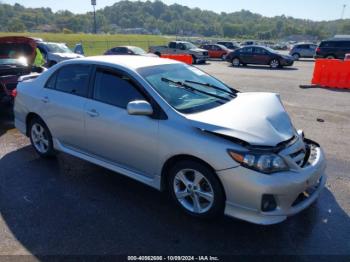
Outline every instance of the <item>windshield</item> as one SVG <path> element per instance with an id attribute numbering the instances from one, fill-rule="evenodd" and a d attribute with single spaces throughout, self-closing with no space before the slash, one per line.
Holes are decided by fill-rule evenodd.
<path id="1" fill-rule="evenodd" d="M 195 113 L 211 109 L 226 103 L 234 98 L 236 92 L 221 82 L 200 70 L 194 67 L 182 64 L 173 64 L 171 65 L 164 65 L 149 67 L 138 69 L 138 73 L 143 76 L 164 99 L 173 107 L 180 112 L 186 114 Z M 183 87 L 179 84 L 175 84 L 175 82 L 183 83 L 186 86 L 193 87 L 193 90 Z"/>
<path id="2" fill-rule="evenodd" d="M 184 44 L 186 48 L 186 50 L 192 49 L 196 49 L 197 48 L 194 44 L 190 43 L 184 43 Z"/>
<path id="3" fill-rule="evenodd" d="M 273 49 L 269 47 L 264 47 L 265 49 L 272 53 L 278 53 L 278 51 Z"/>
<path id="4" fill-rule="evenodd" d="M 14 59 L 8 58 L 4 59 L 0 59 L 0 65 L 15 65 L 24 66 L 28 66 L 27 61 L 28 60 L 24 57 L 20 57 L 22 58 Z"/>
<path id="5" fill-rule="evenodd" d="M 143 55 L 147 53 L 141 48 L 137 47 L 130 47 L 131 50 L 137 55 Z"/>
<path id="6" fill-rule="evenodd" d="M 73 51 L 68 48 L 65 44 L 53 43 L 48 43 L 44 44 L 46 45 L 50 53 L 73 53 Z"/>

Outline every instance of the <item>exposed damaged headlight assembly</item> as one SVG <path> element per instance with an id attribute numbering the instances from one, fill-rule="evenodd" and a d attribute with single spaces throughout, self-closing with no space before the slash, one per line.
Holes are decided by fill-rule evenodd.
<path id="1" fill-rule="evenodd" d="M 229 155 L 237 162 L 243 166 L 247 168 L 255 170 L 266 174 L 270 174 L 278 172 L 285 171 L 289 170 L 288 166 L 282 157 L 275 154 L 265 153 L 241 152 L 237 152 L 230 150 L 228 150 Z"/>

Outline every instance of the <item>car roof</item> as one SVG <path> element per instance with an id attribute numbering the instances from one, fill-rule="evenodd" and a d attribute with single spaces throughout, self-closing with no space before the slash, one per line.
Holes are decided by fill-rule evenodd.
<path id="1" fill-rule="evenodd" d="M 298 43 L 293 46 L 306 45 L 316 45 L 316 44 L 309 42 L 300 42 L 302 43 Z"/>
<path id="2" fill-rule="evenodd" d="M 266 48 L 266 46 L 258 45 L 247 45 L 249 46 L 244 46 L 241 48 L 248 48 L 253 47 Z"/>
<path id="3" fill-rule="evenodd" d="M 180 64 L 182 63 L 174 60 L 156 57 L 134 56 L 127 55 L 123 56 L 118 56 L 110 55 L 108 56 L 97 56 L 68 60 L 67 63 L 74 63 L 75 61 L 95 63 L 115 65 L 119 65 L 119 66 L 131 69 L 136 70 L 140 68 L 147 67 L 162 65 L 175 64 Z"/>
<path id="4" fill-rule="evenodd" d="M 324 42 L 347 42 L 345 41 L 349 42 L 350 40 L 350 38 L 334 38 L 330 39 L 321 41 Z"/>

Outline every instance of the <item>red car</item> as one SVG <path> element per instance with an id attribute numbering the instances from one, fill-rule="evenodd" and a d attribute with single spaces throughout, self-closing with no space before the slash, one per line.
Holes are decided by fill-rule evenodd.
<path id="1" fill-rule="evenodd" d="M 202 49 L 208 50 L 209 56 L 209 58 L 219 58 L 224 60 L 227 55 L 227 54 L 231 52 L 228 48 L 222 45 L 216 44 L 206 44 L 201 46 Z"/>
<path id="2" fill-rule="evenodd" d="M 16 94 L 16 88 L 18 80 L 21 76 L 30 74 L 33 70 L 32 65 L 34 61 L 36 53 L 36 43 L 33 39 L 25 37 L 0 37 L 0 105 L 7 105 L 13 103 L 13 99 Z"/>

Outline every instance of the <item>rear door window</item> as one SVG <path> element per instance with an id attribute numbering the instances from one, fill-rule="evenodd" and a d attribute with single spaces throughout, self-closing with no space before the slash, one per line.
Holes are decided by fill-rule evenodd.
<path id="1" fill-rule="evenodd" d="M 263 55 L 267 54 L 266 50 L 262 48 L 256 47 L 254 49 L 254 53 L 256 54 Z"/>
<path id="2" fill-rule="evenodd" d="M 74 65 L 70 65 L 62 67 L 59 71 L 57 76 L 56 83 L 56 90 L 80 96 L 87 97 L 88 93 L 89 82 L 91 70 L 91 66 L 87 65 L 78 64 Z"/>
<path id="3" fill-rule="evenodd" d="M 243 48 L 243 53 L 249 54 L 253 53 L 253 47 L 245 47 L 247 48 Z"/>
<path id="4" fill-rule="evenodd" d="M 322 42 L 320 46 L 321 47 L 325 48 L 329 48 L 336 47 L 336 42 L 334 41 L 330 41 L 328 42 Z"/>

